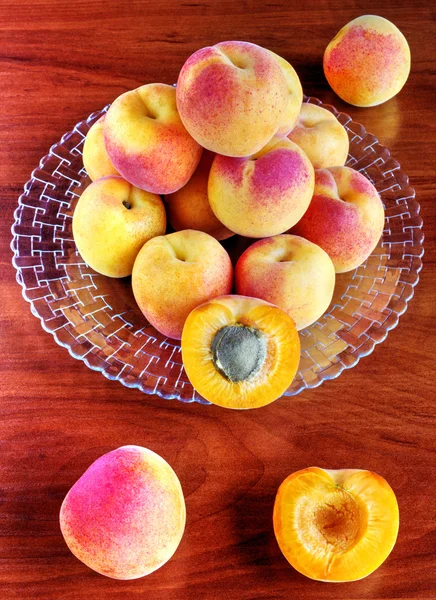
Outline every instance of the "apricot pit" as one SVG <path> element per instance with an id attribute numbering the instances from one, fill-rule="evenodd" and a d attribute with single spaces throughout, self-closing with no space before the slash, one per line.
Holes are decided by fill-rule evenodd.
<path id="1" fill-rule="evenodd" d="M 215 366 L 220 373 L 230 381 L 235 382 L 246 380 L 255 375 L 261 368 L 266 358 L 266 343 L 264 337 L 260 331 L 254 328 L 239 324 L 224 327 L 217 332 L 212 340 L 211 349 L 213 357 L 212 359 Z"/>

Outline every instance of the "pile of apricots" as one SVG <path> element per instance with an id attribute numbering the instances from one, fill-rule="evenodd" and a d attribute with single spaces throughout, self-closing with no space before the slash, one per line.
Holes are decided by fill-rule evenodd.
<path id="1" fill-rule="evenodd" d="M 73 234 L 81 256 L 94 270 L 109 277 L 130 277 L 135 298 L 147 321 L 166 337 L 180 340 L 185 371 L 195 390 L 216 405 L 237 409 L 261 407 L 279 398 L 290 385 L 298 369 L 300 354 L 299 331 L 310 326 L 325 313 L 333 296 L 336 274 L 353 270 L 369 256 L 378 243 L 384 227 L 384 208 L 375 187 L 363 174 L 345 166 L 349 149 L 348 133 L 332 113 L 316 105 L 303 102 L 303 90 L 294 68 L 283 58 L 256 44 L 229 40 L 197 51 L 183 64 L 176 87 L 159 83 L 147 84 L 121 95 L 88 131 L 83 150 L 84 166 L 92 182 L 79 199 L 73 218 Z M 62 533 L 73 554 L 98 572 L 121 580 L 147 575 L 167 562 L 181 541 L 185 524 L 185 501 L 178 477 L 162 458 L 143 447 L 125 446 L 99 458 L 73 486 L 63 502 L 60 516 Z M 280 549 L 294 568 L 311 578 L 323 581 L 350 581 L 363 578 L 383 563 L 395 544 L 399 520 L 396 496 L 383 477 L 368 471 L 348 469 L 334 471 L 311 467 L 292 474 L 279 487 L 273 510 L 273 526 Z M 403 35 L 392 23 L 378 16 L 362 16 L 344 26 L 326 48 L 323 67 L 328 82 L 342 99 L 357 106 L 375 106 L 396 95 L 408 79 L 411 52 Z M 236 234 L 251 241 L 234 266 L 222 242 Z"/>
<path id="2" fill-rule="evenodd" d="M 355 269 L 373 252 L 385 226 L 383 205 L 373 184 L 360 173 L 346 166 L 349 148 L 348 132 L 331 112 L 315 104 L 303 103 L 303 91 L 295 70 L 285 59 L 260 46 L 240 41 L 228 41 L 198 50 L 183 64 L 176 87 L 159 83 L 143 85 L 116 98 L 105 115 L 90 127 L 83 149 L 84 166 L 93 183 L 81 195 L 73 216 L 73 234 L 80 254 L 95 271 L 110 277 L 131 277 L 134 296 L 146 319 L 164 336 L 180 340 L 186 374 L 199 394 L 217 405 L 242 409 L 259 407 L 278 399 L 290 385 L 298 369 L 300 350 L 298 332 L 318 320 L 330 306 L 335 286 L 335 274 Z M 362 16 L 345 26 L 328 45 L 323 61 L 327 79 L 342 98 L 359 106 L 372 106 L 394 96 L 406 81 L 410 67 L 410 53 L 405 38 L 393 24 L 379 16 Z M 221 242 L 235 235 L 254 240 L 234 265 Z"/>

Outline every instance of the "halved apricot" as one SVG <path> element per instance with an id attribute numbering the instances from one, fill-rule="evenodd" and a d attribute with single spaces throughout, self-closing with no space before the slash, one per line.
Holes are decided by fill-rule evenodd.
<path id="1" fill-rule="evenodd" d="M 182 357 L 187 375 L 193 386 L 204 398 L 217 405 L 229 408 L 242 409 L 254 408 L 266 405 L 280 397 L 290 385 L 297 371 L 300 357 L 300 342 L 294 321 L 283 310 L 262 300 L 238 295 L 219 296 L 192 310 L 185 323 L 181 339 Z"/>
<path id="2" fill-rule="evenodd" d="M 287 477 L 280 486 L 275 500 L 273 516 L 274 530 L 279 546 L 287 560 L 297 571 L 310 578 L 322 581 L 339 582 L 352 581 L 364 578 L 380 566 L 388 556 L 395 545 L 399 526 L 399 512 L 395 494 L 384 478 L 370 471 L 350 469 L 338 470 L 325 470 L 314 466 L 296 472 Z"/>

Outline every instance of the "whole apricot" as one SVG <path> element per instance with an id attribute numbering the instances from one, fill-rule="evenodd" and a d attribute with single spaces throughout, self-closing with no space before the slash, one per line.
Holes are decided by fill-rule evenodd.
<path id="1" fill-rule="evenodd" d="M 132 284 L 134 295 L 139 307 L 149 322 L 162 334 L 171 338 L 180 339 L 185 321 L 191 311 L 201 304 L 210 299 L 230 292 L 232 287 L 233 267 L 228 253 L 218 241 L 204 232 L 193 230 L 185 230 L 157 237 L 144 244 L 135 261 L 132 276 Z"/>
<path id="2" fill-rule="evenodd" d="M 79 199 L 73 215 L 73 236 L 79 252 L 84 260 L 97 272 L 110 277 L 120 278 L 130 275 L 137 255 L 144 243 L 153 237 L 165 233 L 166 217 L 164 205 L 160 197 L 135 187 L 119 176 L 107 176 L 97 180 L 87 187 Z"/>
<path id="3" fill-rule="evenodd" d="M 301 236 L 320 246 L 330 257 L 337 273 L 347 272 L 359 266 L 375 249 L 383 232 L 384 222 L 384 208 L 376 187 L 361 173 L 345 166 L 315 170 L 315 189 L 310 205 L 301 220 L 292 228 L 291 233 Z"/>
<path id="4" fill-rule="evenodd" d="M 177 106 L 182 120 L 187 130 L 200 145 L 213 152 L 228 156 L 247 156 L 258 151 L 270 140 L 282 123 L 288 106 L 289 94 L 286 79 L 278 62 L 268 50 L 251 43 L 240 41 L 227 41 L 198 50 L 187 59 L 180 72 L 177 84 Z"/>
<path id="5" fill-rule="evenodd" d="M 264 148 L 254 155 L 242 158 L 236 158 L 217 155 L 212 164 L 208 184 L 208 194 L 211 207 L 219 221 L 232 231 L 242 236 L 257 238 L 281 234 L 298 222 L 308 208 L 314 190 L 314 171 L 312 165 L 304 152 L 295 144 L 285 137 L 275 136 Z"/>
<path id="6" fill-rule="evenodd" d="M 402 89 L 409 75 L 411 62 L 410 51 L 406 38 L 392 22 L 379 16 L 365 15 L 355 19 L 343 27 L 328 45 L 325 51 L 323 63 L 325 75 L 330 85 L 340 98 L 354 106 L 367 107 L 378 105 L 392 98 Z"/>
<path id="7" fill-rule="evenodd" d="M 76 557 L 97 572 L 115 579 L 134 579 L 150 574 L 168 561 L 177 549 L 184 532 L 186 513 L 184 498 L 179 479 L 171 467 L 161 456 L 143 447 L 130 445 L 121 447 L 100 457 L 90 466 L 69 491 L 64 500 L 60 512 L 60 524 L 62 533 L 69 548 Z"/>

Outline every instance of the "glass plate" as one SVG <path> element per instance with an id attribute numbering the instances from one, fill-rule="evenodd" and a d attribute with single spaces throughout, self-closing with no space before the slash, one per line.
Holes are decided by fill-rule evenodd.
<path id="1" fill-rule="evenodd" d="M 117 281 L 98 274 L 86 265 L 78 253 L 72 235 L 72 217 L 77 200 L 90 181 L 83 167 L 82 152 L 85 137 L 91 125 L 107 110 L 108 106 L 78 124 L 57 143 L 41 161 L 26 184 L 14 216 L 12 248 L 17 280 L 33 314 L 39 318 L 44 329 L 52 334 L 58 344 L 65 347 L 74 358 L 82 360 L 92 369 L 101 371 L 105 377 L 119 381 L 127 387 L 139 388 L 143 392 L 181 401 L 207 403 L 192 387 L 183 368 L 179 343 L 160 335 L 145 319 L 134 301 L 129 278 Z M 333 300 L 327 312 L 315 324 L 300 332 L 301 358 L 298 374 L 285 395 L 292 396 L 321 384 L 324 380 L 336 378 L 343 370 L 355 366 L 360 358 L 371 353 L 375 345 L 383 341 L 407 308 L 422 267 L 423 243 L 422 222 L 414 192 L 399 165 L 377 139 L 347 115 L 315 98 L 305 98 L 305 102 L 321 105 L 336 116 L 349 133 L 350 149 L 347 165 L 361 172 L 375 185 L 384 203 L 386 214 L 383 236 L 373 254 L 354 271 L 338 276 Z"/>

